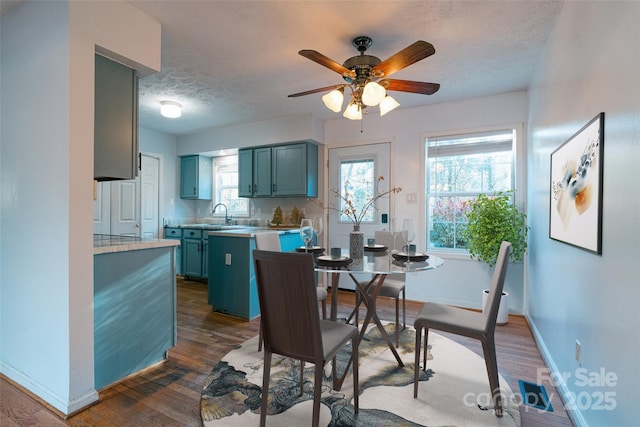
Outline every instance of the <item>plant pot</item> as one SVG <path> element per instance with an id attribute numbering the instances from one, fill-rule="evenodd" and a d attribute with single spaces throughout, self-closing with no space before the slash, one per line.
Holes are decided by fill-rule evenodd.
<path id="1" fill-rule="evenodd" d="M 508 323 L 509 306 L 508 303 L 508 293 L 503 291 L 501 298 L 497 317 L 496 324 L 501 325 Z M 489 293 L 489 289 L 483 290 L 482 301 L 483 313 L 485 312 L 487 304 Z"/>

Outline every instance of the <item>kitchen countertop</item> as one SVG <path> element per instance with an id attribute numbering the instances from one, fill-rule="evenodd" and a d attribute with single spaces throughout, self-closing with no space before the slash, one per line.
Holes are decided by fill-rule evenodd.
<path id="1" fill-rule="evenodd" d="M 238 228 L 232 228 L 220 230 L 209 230 L 205 229 L 208 233 L 209 236 L 238 237 L 247 238 L 251 238 L 255 237 L 255 234 L 263 232 L 276 232 L 280 234 L 299 234 L 299 228 L 291 229 L 282 229 L 267 227 L 243 226 L 238 226 Z"/>
<path id="2" fill-rule="evenodd" d="M 106 253 L 121 252 L 154 248 L 163 247 L 178 246 L 180 245 L 180 241 L 173 239 L 144 239 L 136 237 L 110 235 L 94 234 L 94 255 Z"/>

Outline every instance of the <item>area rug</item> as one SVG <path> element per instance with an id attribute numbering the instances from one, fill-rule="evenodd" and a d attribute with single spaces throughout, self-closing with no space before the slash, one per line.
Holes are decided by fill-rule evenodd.
<path id="1" fill-rule="evenodd" d="M 520 414 L 516 398 L 504 378 L 500 378 L 504 410 L 503 418 L 496 417 L 492 409 L 487 375 L 484 360 L 470 350 L 443 336 L 430 332 L 427 372 L 420 370 L 419 394 L 417 399 L 413 399 L 413 380 L 415 329 L 408 327 L 401 332 L 398 353 L 406 366 L 400 368 L 376 327 L 369 327 L 360 345 L 360 388 L 359 413 L 355 417 L 353 410 L 353 387 L 350 374 L 339 391 L 332 390 L 330 362 L 325 368 L 320 419 L 320 426 L 520 426 Z M 216 365 L 205 382 L 201 397 L 201 414 L 204 427 L 235 426 L 258 426 L 261 402 L 263 353 L 257 351 L 259 337 L 254 337 L 230 352 Z M 311 424 L 314 372 L 313 364 L 305 364 L 304 395 L 299 395 L 299 362 L 273 354 L 267 426 L 306 426 Z M 346 348 L 338 354 L 338 372 L 343 372 L 350 355 L 350 348 Z M 390 337 L 394 337 L 395 324 L 389 323 L 384 326 Z"/>

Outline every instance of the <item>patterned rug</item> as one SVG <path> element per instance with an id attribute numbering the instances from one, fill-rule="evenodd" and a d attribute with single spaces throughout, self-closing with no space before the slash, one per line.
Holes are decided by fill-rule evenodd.
<path id="1" fill-rule="evenodd" d="M 468 349 L 443 336 L 430 332 L 429 337 L 430 348 L 426 372 L 421 370 L 418 399 L 413 399 L 413 379 L 415 330 L 409 327 L 401 332 L 398 351 L 405 365 L 401 369 L 376 328 L 369 327 L 360 345 L 360 410 L 356 418 L 353 412 L 353 387 L 350 374 L 346 379 L 340 392 L 332 391 L 331 364 L 326 364 L 320 418 L 320 426 L 520 426 L 520 412 L 512 391 L 502 376 L 500 382 L 505 412 L 502 418 L 495 417 L 491 405 L 488 382 L 484 360 Z M 263 353 L 257 351 L 258 341 L 257 335 L 230 352 L 217 364 L 205 382 L 201 398 L 201 415 L 204 427 L 235 426 L 258 426 L 260 416 Z M 299 362 L 273 354 L 267 426 L 306 426 L 311 424 L 314 372 L 313 364 L 305 364 L 304 395 L 299 395 Z M 338 354 L 338 372 L 343 372 L 351 351 L 347 348 Z M 384 326 L 390 337 L 394 337 L 395 324 L 389 323 Z"/>

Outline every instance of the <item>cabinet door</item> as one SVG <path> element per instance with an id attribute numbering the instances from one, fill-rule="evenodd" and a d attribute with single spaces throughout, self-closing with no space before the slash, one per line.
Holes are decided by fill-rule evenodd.
<path id="1" fill-rule="evenodd" d="M 211 159 L 208 157 L 195 155 L 189 156 L 181 157 L 181 186 L 180 197 L 184 199 L 190 199 L 211 200 L 212 182 L 212 170 Z"/>
<path id="2" fill-rule="evenodd" d="M 239 197 L 253 197 L 253 149 L 244 149 L 238 151 L 238 193 Z"/>
<path id="3" fill-rule="evenodd" d="M 264 148 L 255 148 L 253 151 L 253 172 L 254 196 L 259 197 L 272 196 L 272 150 L 269 146 Z"/>
<path id="4" fill-rule="evenodd" d="M 99 181 L 126 179 L 134 179 L 138 173 L 138 80 L 135 70 L 99 55 L 95 55 L 95 100 L 94 123 L 94 178 Z"/>
<path id="5" fill-rule="evenodd" d="M 310 144 L 293 144 L 273 147 L 272 161 L 273 181 L 273 196 L 304 196 L 313 197 L 317 196 L 317 146 Z"/>
<path id="6" fill-rule="evenodd" d="M 197 194 L 197 189 L 198 181 L 197 183 L 198 167 L 197 156 L 181 157 L 181 186 L 180 197 L 186 199 L 191 198 L 195 198 Z"/>
<path id="7" fill-rule="evenodd" d="M 183 258 L 184 256 L 183 272 L 184 276 L 201 277 L 202 273 L 202 252 L 201 248 L 202 244 L 202 239 L 185 239 L 183 241 Z"/>
<path id="8" fill-rule="evenodd" d="M 207 237 L 202 240 L 202 273 L 201 273 L 203 278 L 208 278 L 208 266 L 209 262 L 208 257 L 208 237 Z"/>

